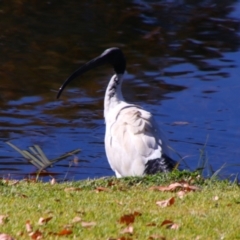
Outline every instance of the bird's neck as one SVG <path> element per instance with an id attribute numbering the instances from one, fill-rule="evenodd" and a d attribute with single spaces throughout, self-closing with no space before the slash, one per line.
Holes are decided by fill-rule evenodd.
<path id="1" fill-rule="evenodd" d="M 108 85 L 105 93 L 104 104 L 104 115 L 105 119 L 111 109 L 113 109 L 122 102 L 124 101 L 124 97 L 123 99 L 121 88 L 123 79 L 123 74 L 116 74 L 114 75 L 113 75 Z"/>

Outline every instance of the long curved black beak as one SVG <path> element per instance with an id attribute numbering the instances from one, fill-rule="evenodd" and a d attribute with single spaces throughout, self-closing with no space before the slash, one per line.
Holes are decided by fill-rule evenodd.
<path id="1" fill-rule="evenodd" d="M 68 78 L 66 80 L 60 88 L 57 95 L 57 99 L 58 99 L 66 86 L 74 79 L 84 73 L 94 68 L 107 63 L 111 64 L 117 74 L 123 74 L 126 68 L 126 61 L 124 56 L 122 52 L 119 48 L 110 48 L 106 50 L 101 54 L 101 55 L 95 58 L 88 62 L 78 69 Z"/>

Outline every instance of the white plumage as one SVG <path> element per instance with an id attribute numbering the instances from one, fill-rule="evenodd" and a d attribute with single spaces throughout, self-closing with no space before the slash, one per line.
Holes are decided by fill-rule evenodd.
<path id="1" fill-rule="evenodd" d="M 122 95 L 121 87 L 124 75 L 126 63 L 125 58 L 121 50 L 117 48 L 111 48 L 106 50 L 98 57 L 85 64 L 71 75 L 65 82 L 59 90 L 58 97 L 68 83 L 78 76 L 89 70 L 102 64 L 109 63 L 113 66 L 116 73 L 111 79 L 106 90 L 104 101 L 104 114 L 106 126 L 105 139 L 105 148 L 108 161 L 112 169 L 115 173 L 117 177 L 134 176 L 141 176 L 145 174 L 153 174 L 157 172 L 166 172 L 172 170 L 174 167 L 175 163 L 172 159 L 168 157 L 168 148 L 163 135 L 160 131 L 151 113 L 136 105 L 127 103 L 124 99 Z"/>

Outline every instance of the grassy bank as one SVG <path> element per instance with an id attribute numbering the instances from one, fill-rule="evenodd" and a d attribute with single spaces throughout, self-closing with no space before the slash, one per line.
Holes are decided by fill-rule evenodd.
<path id="1" fill-rule="evenodd" d="M 240 239 L 240 220 L 239 216 L 240 208 L 240 194 L 238 185 L 223 181 L 203 180 L 195 174 L 174 172 L 169 175 L 159 175 L 142 178 L 117 179 L 115 178 L 51 184 L 25 180 L 19 182 L 4 180 L 0 180 L 0 232 L 11 235 L 15 239 L 106 239 L 112 240 L 117 239 L 121 240 L 136 239 Z"/>

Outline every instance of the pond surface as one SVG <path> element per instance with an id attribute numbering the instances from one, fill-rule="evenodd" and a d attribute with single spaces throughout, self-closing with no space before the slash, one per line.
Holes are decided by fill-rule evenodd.
<path id="1" fill-rule="evenodd" d="M 104 141 L 103 98 L 108 81 L 113 73 L 112 69 L 107 66 L 94 70 L 73 81 L 64 92 L 60 100 L 56 100 L 57 90 L 68 76 L 82 64 L 98 55 L 107 48 L 115 46 L 121 48 L 126 56 L 128 73 L 123 86 L 124 95 L 127 101 L 139 104 L 153 113 L 168 139 L 171 146 L 183 157 L 190 169 L 196 169 L 201 155 L 199 149 L 204 149 L 205 157 L 213 170 L 217 170 L 226 163 L 223 173 L 227 175 L 240 173 L 240 19 L 240 1 L 212 0 L 198 2 L 189 0 L 169 1 L 90 1 L 64 0 L 42 1 L 12 0 L 0 2 L 0 44 L 1 48 L 0 67 L 0 177 L 21 178 L 30 176 L 36 172 L 36 168 L 25 160 L 22 156 L 4 142 L 9 141 L 24 150 L 37 143 L 50 160 L 79 147 L 81 152 L 58 163 L 48 170 L 43 180 L 48 180 L 50 175 L 60 179 L 75 180 L 113 175 L 105 156 Z"/>

